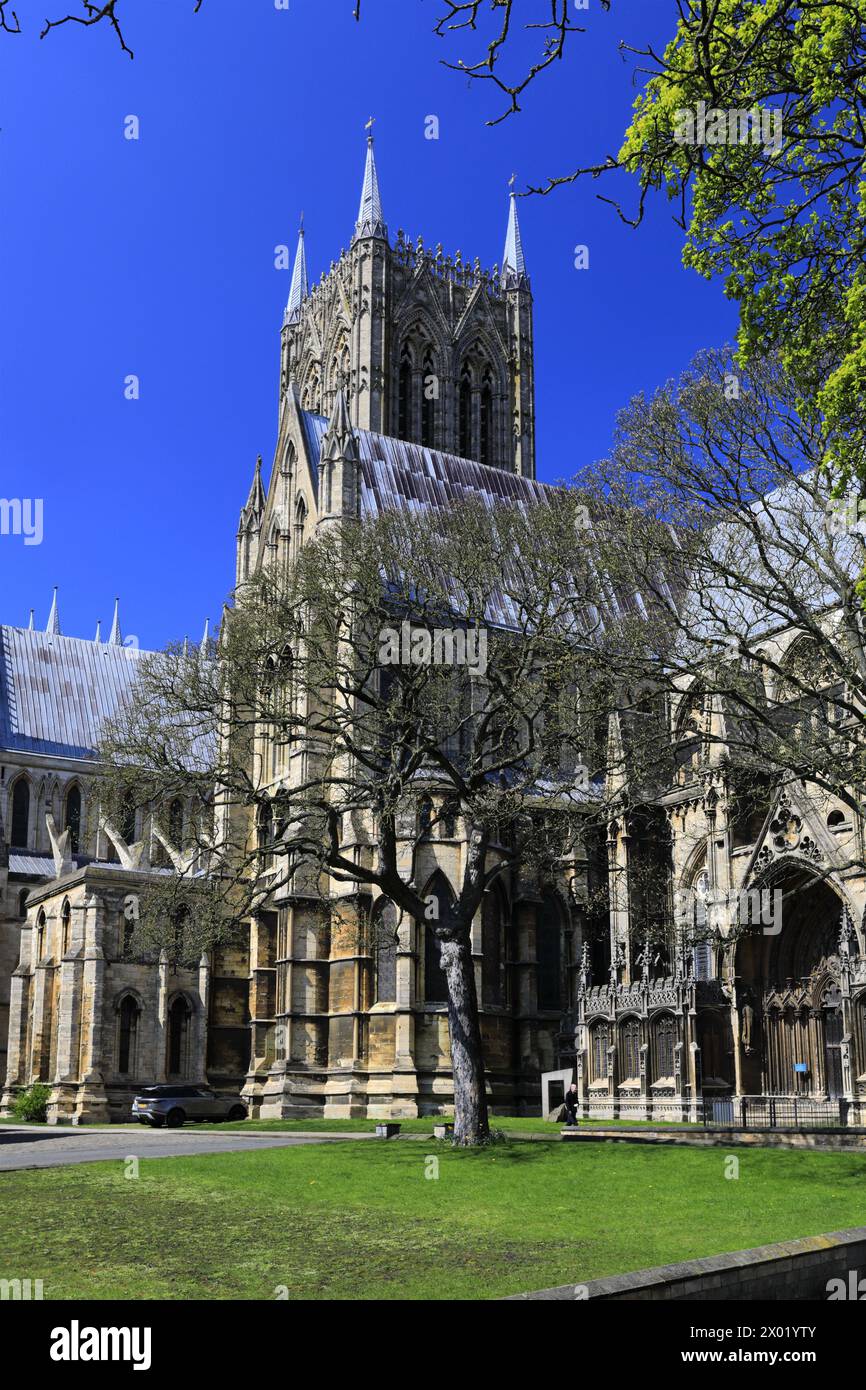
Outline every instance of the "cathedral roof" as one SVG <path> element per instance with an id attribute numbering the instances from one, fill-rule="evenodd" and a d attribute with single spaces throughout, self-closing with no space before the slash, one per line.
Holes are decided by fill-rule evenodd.
<path id="1" fill-rule="evenodd" d="M 362 476 L 361 504 L 362 514 L 372 516 L 390 508 L 410 509 L 443 508 L 479 496 L 491 506 L 502 503 L 542 501 L 552 490 L 549 485 L 506 471 L 420 445 L 359 428 L 355 432 L 360 453 Z M 311 475 L 315 481 L 322 440 L 328 428 L 328 418 L 306 411 L 299 411 L 311 465 Z"/>
<path id="2" fill-rule="evenodd" d="M 145 653 L 131 647 L 96 643 L 92 641 L 22 628 L 0 626 L 0 749 L 74 759 L 93 759 L 103 722 L 114 715 L 123 700 L 127 699 L 136 677 L 137 662 Z"/>

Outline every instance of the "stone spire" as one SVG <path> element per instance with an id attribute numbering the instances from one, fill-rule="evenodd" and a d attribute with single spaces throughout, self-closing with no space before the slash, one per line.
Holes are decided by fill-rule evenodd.
<path id="1" fill-rule="evenodd" d="M 119 599 L 116 597 L 111 628 L 107 641 L 107 645 L 122 646 L 123 644 L 119 618 Z"/>
<path id="2" fill-rule="evenodd" d="M 387 232 L 384 222 L 373 145 L 372 125 L 373 117 L 367 124 L 368 136 L 365 169 L 358 218 L 355 227 L 355 239 L 366 237 L 377 237 L 386 238 Z"/>
<path id="3" fill-rule="evenodd" d="M 516 197 L 512 187 L 509 199 L 509 212 L 506 239 L 504 248 L 501 274 L 502 284 L 507 287 L 519 285 L 526 280 L 526 269 L 517 212 Z"/>
<path id="4" fill-rule="evenodd" d="M 32 631 L 35 630 L 35 621 L 34 610 L 35 609 L 31 608 L 29 614 L 28 630 Z"/>
<path id="5" fill-rule="evenodd" d="M 262 459 L 260 454 L 257 458 L 251 488 L 242 515 L 242 520 L 259 519 L 264 509 L 265 503 L 265 496 L 261 477 Z"/>
<path id="6" fill-rule="evenodd" d="M 96 644 L 101 644 L 101 620 L 97 620 L 94 642 Z"/>
<path id="7" fill-rule="evenodd" d="M 58 587 L 54 585 L 51 607 L 46 627 L 46 632 L 55 635 L 61 635 L 61 631 L 59 619 L 58 600 L 57 596 L 58 592 Z"/>
<path id="8" fill-rule="evenodd" d="M 203 635 L 200 644 L 200 653 L 203 657 L 208 655 L 209 645 L 209 639 L 210 635 L 209 630 L 209 618 L 206 618 L 205 621 Z"/>
<path id="9" fill-rule="evenodd" d="M 287 324 L 295 323 L 300 317 L 303 302 L 307 297 L 309 292 L 308 285 L 304 235 L 303 218 L 302 214 L 288 300 L 283 321 Z"/>

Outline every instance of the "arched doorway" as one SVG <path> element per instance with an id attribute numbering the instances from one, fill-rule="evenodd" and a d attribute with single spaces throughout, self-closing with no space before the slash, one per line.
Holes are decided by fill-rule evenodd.
<path id="1" fill-rule="evenodd" d="M 844 1095 L 842 1048 L 844 1035 L 838 949 L 842 902 L 826 881 L 816 881 L 805 867 L 790 865 L 764 883 L 762 908 L 753 893 L 749 915 L 753 925 L 741 923 L 742 936 L 735 954 L 740 1033 L 741 1089 L 746 1095 L 805 1095 L 836 1100 Z M 741 918 L 746 915 L 748 894 L 741 894 Z"/>

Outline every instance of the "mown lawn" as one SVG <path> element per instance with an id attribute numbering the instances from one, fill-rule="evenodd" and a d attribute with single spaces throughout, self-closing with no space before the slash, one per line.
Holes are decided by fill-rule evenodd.
<path id="1" fill-rule="evenodd" d="M 727 1179 L 725 1150 L 506 1142 L 476 1153 L 458 1153 L 443 1143 L 350 1143 L 186 1158 L 141 1160 L 137 1179 L 119 1162 L 0 1174 L 0 1277 L 42 1278 L 46 1298 L 147 1299 L 273 1299 L 283 1286 L 291 1299 L 404 1299 L 487 1298 L 866 1223 L 866 1155 L 762 1150 L 738 1151 L 739 1179 Z M 432 1159 L 438 1160 L 438 1178 L 427 1178 Z"/>

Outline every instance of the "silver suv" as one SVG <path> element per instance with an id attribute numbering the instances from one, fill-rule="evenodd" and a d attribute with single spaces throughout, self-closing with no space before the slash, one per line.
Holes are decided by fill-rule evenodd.
<path id="1" fill-rule="evenodd" d="M 239 1121 L 247 1118 L 247 1108 L 234 1096 L 219 1095 L 206 1086 L 156 1085 L 144 1089 L 134 1100 L 131 1115 L 141 1123 L 156 1127 L 180 1127 L 187 1121 Z"/>

